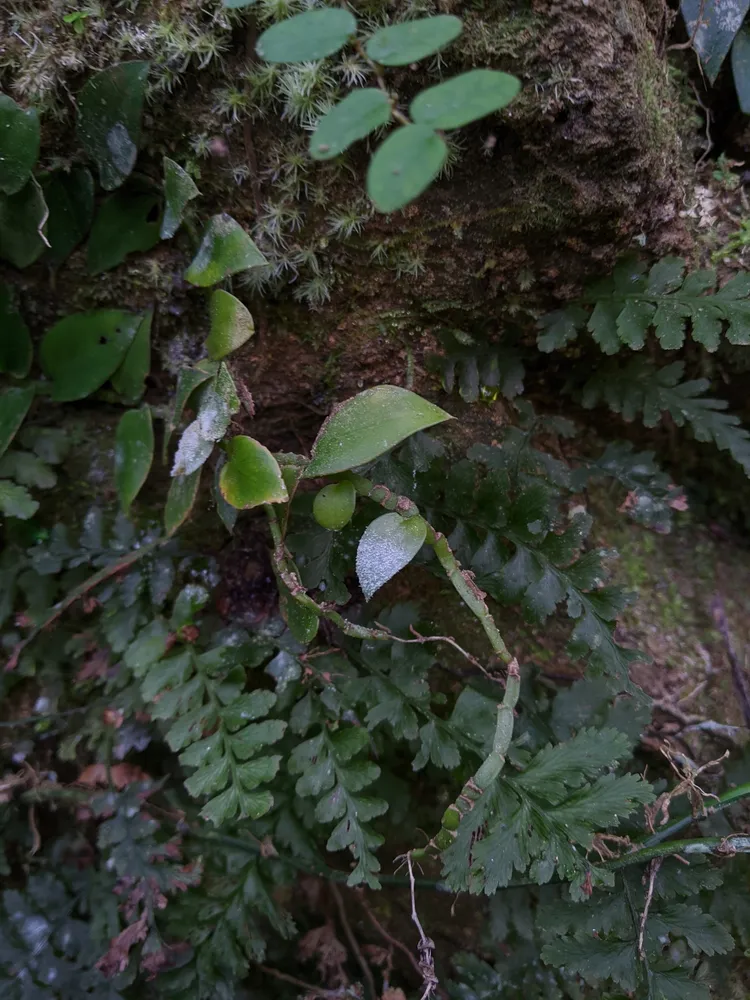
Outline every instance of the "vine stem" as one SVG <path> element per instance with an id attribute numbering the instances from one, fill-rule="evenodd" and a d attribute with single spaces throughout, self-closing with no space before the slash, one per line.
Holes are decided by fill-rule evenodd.
<path id="1" fill-rule="evenodd" d="M 68 593 L 61 601 L 54 605 L 45 619 L 33 628 L 29 634 L 15 646 L 4 668 L 7 673 L 17 667 L 22 652 L 40 633 L 48 628 L 78 601 L 97 586 L 118 573 L 123 571 L 168 542 L 169 538 L 160 538 L 139 548 L 105 566 Z"/>
<path id="2" fill-rule="evenodd" d="M 432 548 L 453 587 L 480 623 L 495 653 L 506 665 L 510 665 L 514 658 L 508 649 L 494 621 L 485 600 L 486 595 L 476 584 L 472 573 L 462 569 L 443 534 L 437 531 L 425 519 L 426 531 L 426 541 Z M 419 515 L 419 508 L 409 498 L 395 494 L 386 486 L 373 484 L 369 479 L 351 473 L 348 478 L 357 493 L 376 502 L 385 509 L 396 513 L 406 519 Z"/>
<path id="3" fill-rule="evenodd" d="M 696 817 L 691 814 L 668 825 L 642 842 L 642 847 L 651 848 L 667 840 L 696 821 Z M 716 804 L 708 808 L 707 816 L 720 812 L 739 800 L 750 797 L 750 781 L 721 795 Z"/>

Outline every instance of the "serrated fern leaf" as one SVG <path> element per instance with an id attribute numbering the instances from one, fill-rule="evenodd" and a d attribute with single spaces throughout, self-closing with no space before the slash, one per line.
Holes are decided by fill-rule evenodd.
<path id="1" fill-rule="evenodd" d="M 376 873 L 381 867 L 373 851 L 383 843 L 383 838 L 368 826 L 369 821 L 387 812 L 388 804 L 385 800 L 359 794 L 380 776 L 380 768 L 372 762 L 363 758 L 362 753 L 369 744 L 368 730 L 358 727 L 344 726 L 333 733 L 325 728 L 315 736 L 299 744 L 291 753 L 288 766 L 291 774 L 299 776 L 295 786 L 296 795 L 316 797 L 315 818 L 319 824 L 336 823 L 326 845 L 329 851 L 349 850 L 357 862 L 347 881 L 351 885 L 365 883 L 372 888 L 379 888 Z"/>
<path id="2" fill-rule="evenodd" d="M 440 375 L 445 391 L 450 393 L 457 387 L 461 397 L 465 402 L 474 403 L 481 399 L 491 401 L 499 395 L 511 400 L 523 393 L 525 369 L 519 353 L 511 347 L 498 347 L 485 343 L 480 344 L 468 335 L 445 332 L 440 336 L 444 349 L 444 354 L 428 356 L 427 362 L 428 368 Z"/>
<path id="3" fill-rule="evenodd" d="M 585 294 L 581 302 L 550 314 L 540 322 L 542 330 L 536 342 L 540 350 L 547 352 L 562 348 L 577 337 L 584 324 L 604 354 L 617 354 L 624 345 L 635 351 L 643 348 L 649 329 L 653 329 L 661 347 L 667 351 L 682 347 L 688 330 L 695 341 L 710 351 L 718 349 L 723 331 L 731 344 L 750 345 L 750 281 L 745 274 L 738 275 L 716 291 L 716 271 L 701 270 L 685 275 L 685 263 L 681 258 L 667 257 L 654 264 L 647 276 L 642 263 L 629 258 L 618 263 L 610 277 L 597 281 Z"/>
<path id="4" fill-rule="evenodd" d="M 210 796 L 200 814 L 217 826 L 236 818 L 259 818 L 274 805 L 270 790 L 261 787 L 274 779 L 280 765 L 280 755 L 258 755 L 282 737 L 288 724 L 282 720 L 264 718 L 275 704 L 276 696 L 267 690 L 245 691 L 245 670 L 259 665 L 269 652 L 268 646 L 243 644 L 237 633 L 230 637 L 216 633 L 210 647 L 203 650 L 186 628 L 191 623 L 190 596 L 183 591 L 176 599 L 172 625 L 180 624 L 176 634 L 169 631 L 167 624 L 159 619 L 142 631 L 125 654 L 125 662 L 141 681 L 141 693 L 152 717 L 169 723 L 164 738 L 184 766 L 195 769 L 184 785 L 193 797 Z"/>
<path id="5" fill-rule="evenodd" d="M 714 443 L 720 450 L 727 450 L 750 476 L 750 432 L 740 426 L 739 418 L 725 412 L 728 405 L 725 401 L 704 397 L 710 385 L 704 378 L 680 383 L 685 367 L 680 361 L 661 368 L 652 367 L 645 359 L 635 359 L 622 365 L 612 363 L 600 369 L 585 385 L 582 391 L 582 403 L 588 409 L 602 402 L 629 422 L 641 413 L 646 427 L 656 426 L 664 413 L 668 413 L 679 427 L 689 425 L 698 441 Z"/>
<path id="6" fill-rule="evenodd" d="M 553 748 L 547 747 L 534 756 L 519 775 L 502 775 L 461 820 L 454 843 L 443 853 L 445 881 L 456 891 L 483 892 L 490 895 L 509 884 L 514 874 L 528 871 L 533 880 L 544 885 L 556 873 L 563 879 L 581 882 L 591 867 L 585 856 L 597 832 L 612 828 L 638 806 L 653 799 L 652 788 L 637 775 L 618 776 L 600 773 L 628 753 L 628 738 L 614 730 L 587 731 Z M 555 761 L 555 751 L 560 755 L 559 765 Z"/>
<path id="7" fill-rule="evenodd" d="M 30 876 L 24 891 L 9 889 L 3 892 L 0 913 L 0 994 L 9 1000 L 55 1000 L 61 996 L 69 1000 L 119 1000 L 120 994 L 95 966 L 102 948 L 80 908 L 80 901 L 59 881 L 48 874 Z"/>

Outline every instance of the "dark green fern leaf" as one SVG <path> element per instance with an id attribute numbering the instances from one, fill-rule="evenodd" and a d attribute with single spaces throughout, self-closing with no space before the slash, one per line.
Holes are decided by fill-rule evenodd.
<path id="1" fill-rule="evenodd" d="M 546 353 L 561 348 L 575 339 L 585 324 L 603 353 L 611 355 L 619 352 L 623 346 L 637 351 L 644 347 L 649 329 L 653 329 L 660 346 L 667 351 L 682 347 L 688 328 L 693 339 L 709 351 L 718 350 L 723 331 L 730 344 L 750 345 L 750 280 L 746 274 L 737 275 L 716 291 L 717 276 L 714 270 L 701 270 L 685 275 L 685 263 L 681 258 L 667 257 L 655 263 L 646 276 L 644 262 L 630 258 L 620 261 L 611 275 L 594 283 L 583 296 L 581 302 L 550 314 L 540 322 L 542 330 L 537 340 L 538 348 Z"/>
<path id="2" fill-rule="evenodd" d="M 583 387 L 582 400 L 584 407 L 591 408 L 602 402 L 629 422 L 641 413 L 644 424 L 648 427 L 656 426 L 664 413 L 668 413 L 679 427 L 689 425 L 698 441 L 714 443 L 720 450 L 727 450 L 750 476 L 750 432 L 740 426 L 739 418 L 725 412 L 728 405 L 725 401 L 705 397 L 710 383 L 704 379 L 681 382 L 684 370 L 683 362 L 676 362 L 658 369 L 641 357 L 620 365 L 614 362 L 602 367 Z"/>

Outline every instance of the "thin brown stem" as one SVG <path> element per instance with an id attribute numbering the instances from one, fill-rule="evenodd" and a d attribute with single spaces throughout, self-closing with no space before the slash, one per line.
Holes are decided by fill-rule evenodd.
<path id="1" fill-rule="evenodd" d="M 259 963 L 256 967 L 266 974 L 283 981 L 299 987 L 312 995 L 322 997 L 328 1000 L 340 996 L 340 991 L 336 990 L 331 990 L 315 986 L 304 981 L 296 977 Z"/>
<path id="2" fill-rule="evenodd" d="M 363 895 L 359 895 L 359 900 L 368 917 L 380 935 L 392 946 L 400 951 L 408 960 L 420 979 L 422 974 L 418 963 L 411 950 L 402 942 L 390 934 L 379 921 L 365 899 Z"/>
<path id="3" fill-rule="evenodd" d="M 377 999 L 377 992 L 372 971 L 359 946 L 348 919 L 343 898 L 337 885 L 331 881 L 330 886 L 331 892 L 334 897 L 343 929 L 355 957 L 361 969 L 367 989 L 366 993 L 373 1000 Z"/>
<path id="4" fill-rule="evenodd" d="M 40 633 L 48 628 L 79 600 L 100 584 L 128 568 L 166 543 L 170 539 L 162 538 L 148 544 L 105 566 L 67 594 L 65 598 L 54 606 L 46 618 L 38 625 L 33 628 L 29 634 L 15 646 L 5 666 L 5 672 L 14 670 L 17 666 L 22 652 Z"/>
<path id="5" fill-rule="evenodd" d="M 703 18 L 705 11 L 706 0 L 701 0 L 698 14 L 689 38 L 685 43 L 674 44 L 667 47 L 667 51 L 684 50 L 693 47 L 699 30 L 703 23 Z"/>
<path id="6" fill-rule="evenodd" d="M 654 858 L 649 867 L 648 885 L 644 907 L 640 922 L 638 940 L 638 952 L 641 957 L 645 956 L 644 944 L 644 940 L 648 914 L 654 894 L 655 880 L 662 863 L 662 858 Z"/>

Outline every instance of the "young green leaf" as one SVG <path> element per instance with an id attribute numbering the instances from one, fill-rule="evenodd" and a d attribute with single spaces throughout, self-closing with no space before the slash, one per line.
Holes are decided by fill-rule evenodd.
<path id="1" fill-rule="evenodd" d="M 238 298 L 223 290 L 216 290 L 211 294 L 210 307 L 211 326 L 209 335 L 206 340 L 206 347 L 209 357 L 213 360 L 220 360 L 240 347 L 255 334 L 253 318 L 246 306 Z"/>
<path id="2" fill-rule="evenodd" d="M 96 162 L 102 187 L 109 192 L 120 186 L 133 169 L 137 156 L 145 91 L 150 64 L 143 61 L 133 61 L 113 65 L 93 75 L 83 87 L 76 100 L 78 112 L 77 134 L 87 154 Z"/>
<path id="3" fill-rule="evenodd" d="M 207 226 L 197 253 L 185 274 L 185 279 L 192 284 L 201 287 L 208 287 L 239 271 L 267 264 L 266 259 L 242 227 L 230 216 L 226 214 L 212 216 Z"/>
<path id="4" fill-rule="evenodd" d="M 145 482 L 152 464 L 154 447 L 154 438 L 151 413 L 149 405 L 145 405 L 139 409 L 132 409 L 126 412 L 119 421 L 115 438 L 115 482 L 121 509 L 127 515 L 133 501 Z"/>
<path id="5" fill-rule="evenodd" d="M 189 516 L 196 498 L 201 474 L 201 467 L 189 475 L 172 477 L 165 507 L 164 520 L 165 531 L 168 537 L 173 535 Z"/>
<path id="6" fill-rule="evenodd" d="M 12 304 L 10 287 L 0 281 L 0 329 L 2 333 L 0 340 L 0 373 L 6 373 L 16 378 L 25 378 L 30 370 L 33 358 L 33 346 L 28 328 L 21 315 Z"/>
<path id="7" fill-rule="evenodd" d="M 58 170 L 41 179 L 41 185 L 49 213 L 45 231 L 49 246 L 42 259 L 53 267 L 58 267 L 85 237 L 89 231 L 94 214 L 94 182 L 90 171 L 84 167 L 74 167 L 68 172 Z"/>
<path id="8" fill-rule="evenodd" d="M 182 417 L 183 411 L 191 395 L 198 387 L 217 374 L 218 366 L 215 362 L 203 362 L 194 368 L 181 368 L 178 374 L 173 401 L 165 425 L 163 440 L 163 459 L 166 463 L 169 442 Z"/>
<path id="9" fill-rule="evenodd" d="M 274 24 L 261 34 L 256 45 L 256 52 L 260 58 L 272 63 L 296 63 L 320 60 L 336 52 L 346 44 L 348 38 L 356 33 L 357 23 L 355 17 L 347 10 L 340 8 L 321 8 L 310 10 Z"/>
<path id="10" fill-rule="evenodd" d="M 175 235 L 183 219 L 185 208 L 189 202 L 201 193 L 188 173 L 174 161 L 167 157 L 163 157 L 165 210 L 162 219 L 160 233 L 161 239 L 170 239 Z"/>
<path id="11" fill-rule="evenodd" d="M 405 66 L 425 58 L 438 52 L 459 36 L 462 30 L 462 23 L 459 18 L 451 15 L 436 15 L 396 24 L 379 29 L 366 42 L 366 54 L 374 61 L 386 66 Z"/>
<path id="12" fill-rule="evenodd" d="M 0 259 L 4 259 L 21 270 L 36 261 L 45 249 L 45 243 L 42 234 L 47 219 L 48 211 L 41 188 L 33 178 L 19 191 L 11 196 L 0 193 Z"/>
<path id="13" fill-rule="evenodd" d="M 343 472 L 368 463 L 392 448 L 410 435 L 451 418 L 445 411 L 408 390 L 395 386 L 384 385 L 363 391 L 336 408 L 321 427 L 312 450 L 312 458 L 304 474 L 309 478 Z"/>
<path id="14" fill-rule="evenodd" d="M 378 88 L 361 88 L 351 92 L 320 119 L 315 130 L 309 141 L 309 152 L 314 160 L 327 160 L 335 157 L 352 145 L 389 121 L 391 116 L 391 104 L 386 94 Z"/>
<path id="15" fill-rule="evenodd" d="M 476 69 L 451 78 L 421 92 L 411 101 L 410 112 L 413 122 L 441 130 L 458 128 L 502 109 L 516 97 L 521 87 L 520 81 L 515 77 L 505 73 L 488 69 Z"/>
<path id="16" fill-rule="evenodd" d="M 20 388 L 7 389 L 0 393 L 0 457 L 4 454 L 22 423 L 30 407 L 34 397 L 34 391 L 32 387 Z"/>
<path id="17" fill-rule="evenodd" d="M 221 493 L 227 502 L 238 509 L 247 509 L 266 503 L 286 502 L 288 498 L 287 490 L 277 461 L 267 448 L 254 439 L 246 436 L 236 436 L 229 442 L 228 451 L 229 459 L 222 469 L 219 480 Z"/>
<path id="18" fill-rule="evenodd" d="M 139 325 L 134 338 L 125 355 L 123 362 L 111 377 L 112 386 L 128 403 L 134 403 L 140 399 L 145 389 L 144 382 L 150 371 L 151 351 L 151 330 L 153 315 L 153 310 L 149 309 L 145 314 Z"/>
<path id="19" fill-rule="evenodd" d="M 744 23 L 735 37 L 732 47 L 731 60 L 734 81 L 741 111 L 745 114 L 750 114 L 750 26 Z"/>
<path id="20" fill-rule="evenodd" d="M 725 57 L 750 8 L 750 0 L 682 0 L 681 9 L 689 36 L 693 39 L 693 44 L 710 83 L 714 83 L 718 75 Z"/>
<path id="21" fill-rule="evenodd" d="M 159 241 L 159 230 L 160 198 L 153 194 L 136 194 L 121 190 L 109 196 L 101 205 L 94 221 L 87 248 L 87 268 L 89 274 L 95 275 L 116 267 L 131 253 L 149 250 Z"/>
<path id="22" fill-rule="evenodd" d="M 0 94 L 0 192 L 10 195 L 19 191 L 23 188 L 30 176 L 38 157 L 40 142 L 40 128 L 38 115 L 35 109 L 24 110 L 6 94 Z"/>
<path id="23" fill-rule="evenodd" d="M 8 480 L 0 479 L 0 512 L 8 517 L 12 517 L 22 520 L 27 520 L 35 514 L 39 507 L 39 503 L 34 500 L 26 488 Z"/>
<path id="24" fill-rule="evenodd" d="M 356 559 L 356 572 L 366 600 L 370 600 L 374 593 L 412 560 L 424 542 L 426 534 L 426 523 L 419 515 L 406 519 L 394 512 L 382 515 L 370 523 L 360 539 Z"/>
<path id="25" fill-rule="evenodd" d="M 101 310 L 96 312 L 68 315 L 46 333 L 40 345 L 40 363 L 45 373 L 53 382 L 53 398 L 58 401 L 71 401 L 85 398 L 100 387 L 119 367 L 135 337 L 143 317 L 139 314 L 132 314 L 114 310 Z"/>
<path id="26" fill-rule="evenodd" d="M 391 133 L 376 151 L 370 162 L 367 175 L 367 192 L 376 209 L 384 213 L 392 212 L 402 208 L 419 196 L 429 185 L 443 167 L 448 154 L 447 144 L 435 131 L 424 125 L 415 124 L 401 127 Z"/>

